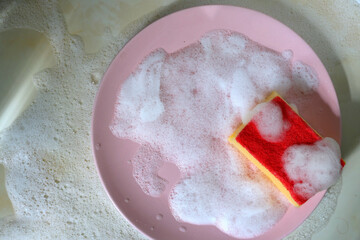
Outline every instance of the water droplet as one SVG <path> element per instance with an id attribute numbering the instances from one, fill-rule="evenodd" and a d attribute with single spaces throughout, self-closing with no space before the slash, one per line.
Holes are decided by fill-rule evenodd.
<path id="1" fill-rule="evenodd" d="M 163 219 L 163 215 L 161 214 L 157 214 L 156 216 L 156 220 L 162 220 Z"/>
<path id="2" fill-rule="evenodd" d="M 95 146 L 95 149 L 98 150 L 101 148 L 101 144 L 99 143 L 98 142 Z"/>
<path id="3" fill-rule="evenodd" d="M 156 228 L 153 226 L 149 229 L 152 231 Z"/>
<path id="4" fill-rule="evenodd" d="M 130 201 L 130 199 L 128 198 L 126 198 L 124 199 L 125 203 L 129 203 Z"/>
<path id="5" fill-rule="evenodd" d="M 179 226 L 179 231 L 184 232 L 188 231 L 187 230 L 187 228 L 183 226 L 181 226 L 180 228 Z"/>

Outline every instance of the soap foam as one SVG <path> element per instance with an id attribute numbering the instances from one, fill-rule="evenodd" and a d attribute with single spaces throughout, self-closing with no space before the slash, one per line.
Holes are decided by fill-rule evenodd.
<path id="1" fill-rule="evenodd" d="M 317 88 L 319 83 L 318 80 L 316 73 L 312 70 L 312 68 L 300 62 L 295 62 L 293 65 L 292 71 L 293 79 L 295 83 L 296 88 L 305 94 L 309 93 Z"/>
<path id="2" fill-rule="evenodd" d="M 341 157 L 340 148 L 336 141 L 330 138 L 325 138 L 318 141 L 312 145 L 295 145 L 288 148 L 285 152 L 282 158 L 286 172 L 291 179 L 295 182 L 294 191 L 309 198 L 318 192 L 326 189 L 335 184 L 340 175 L 341 165 L 339 160 Z"/>
<path id="3" fill-rule="evenodd" d="M 270 229 L 284 215 L 289 203 L 269 181 L 227 142 L 227 138 L 240 123 L 244 121 L 249 112 L 253 108 L 274 90 L 285 96 L 296 89 L 297 84 L 293 79 L 292 73 L 296 72 L 292 68 L 291 52 L 280 54 L 257 44 L 239 33 L 218 30 L 206 34 L 196 43 L 170 54 L 161 49 L 154 51 L 144 59 L 137 69 L 124 83 L 119 93 L 116 105 L 114 119 L 109 127 L 115 136 L 132 140 L 147 148 L 135 157 L 133 166 L 135 179 L 146 194 L 158 195 L 166 183 L 157 177 L 160 162 L 171 162 L 177 165 L 181 174 L 181 179 L 172 189 L 169 200 L 173 215 L 179 220 L 197 224 L 212 224 L 229 235 L 248 238 L 260 235 Z M 287 130 L 288 124 L 282 121 L 281 109 L 271 104 L 263 104 L 256 111 L 259 116 L 257 122 L 263 135 L 272 141 L 278 140 L 283 132 Z M 145 119 L 142 109 L 151 105 L 155 114 L 147 114 Z M 307 94 L 312 93 L 313 82 L 303 84 Z M 306 74 L 296 74 L 297 81 Z M 307 77 L 301 81 L 310 81 Z M 140 161 L 139 156 L 147 160 Z M 265 115 L 269 110 L 272 115 Z"/>
<path id="4" fill-rule="evenodd" d="M 157 171 L 158 172 L 163 163 L 163 158 L 158 151 L 154 151 L 150 146 L 146 145 L 142 145 L 133 159 L 132 162 L 134 169 L 133 175 L 137 181 L 142 190 L 147 194 L 151 196 L 156 197 L 160 195 L 165 189 L 167 181 L 157 175 Z"/>
<path id="5" fill-rule="evenodd" d="M 279 106 L 271 102 L 266 102 L 258 105 L 253 109 L 249 115 L 251 116 L 250 119 L 253 119 L 256 125 L 259 132 L 264 139 L 270 142 L 276 142 L 281 140 L 285 133 L 290 127 L 290 123 L 288 121 L 284 121 L 283 117 L 282 110 Z"/>
<path id="6" fill-rule="evenodd" d="M 164 110 L 163 105 L 159 98 L 160 86 L 160 72 L 165 56 L 165 52 L 160 50 L 149 55 L 146 61 L 140 66 L 137 77 L 131 76 L 129 80 L 124 83 L 122 87 L 124 92 L 119 100 L 122 104 L 123 107 L 121 109 L 128 112 L 125 116 L 129 115 L 129 113 L 133 113 L 140 112 L 139 118 L 141 122 L 151 122 L 157 119 L 157 118 Z M 138 118 L 135 116 L 129 116 L 130 119 Z M 140 98 L 143 101 L 139 101 Z"/>

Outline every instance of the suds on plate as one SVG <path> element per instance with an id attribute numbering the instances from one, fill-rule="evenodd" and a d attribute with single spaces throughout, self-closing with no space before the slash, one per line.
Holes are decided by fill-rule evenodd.
<path id="1" fill-rule="evenodd" d="M 255 105 L 260 102 L 274 90 L 284 96 L 298 94 L 302 97 L 312 94 L 318 85 L 318 80 L 311 68 L 299 62 L 291 63 L 291 52 L 277 53 L 258 44 L 235 32 L 218 30 L 206 34 L 196 43 L 170 54 L 161 49 L 155 51 L 146 57 L 136 70 L 123 84 L 116 103 L 115 116 L 110 128 L 117 137 L 130 139 L 143 145 L 133 162 L 135 179 L 146 194 L 157 197 L 165 187 L 166 181 L 157 176 L 162 162 L 168 161 L 178 165 L 182 178 L 173 188 L 169 200 L 174 216 L 180 220 L 196 224 L 213 224 L 226 233 L 236 237 L 245 238 L 257 236 L 269 230 L 284 214 L 288 205 L 276 188 L 260 173 L 255 169 L 255 177 L 248 174 L 249 168 L 247 160 L 228 144 L 227 138 Z M 270 104 L 265 104 L 255 115 L 255 120 L 264 137 L 270 141 L 277 141 L 289 127 L 287 122 L 283 122 L 281 110 Z"/>

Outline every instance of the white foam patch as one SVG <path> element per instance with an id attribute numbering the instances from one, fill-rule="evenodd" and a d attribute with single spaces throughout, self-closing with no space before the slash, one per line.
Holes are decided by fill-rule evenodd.
<path id="1" fill-rule="evenodd" d="M 141 188 L 145 193 L 151 196 L 155 197 L 160 196 L 165 189 L 167 181 L 164 179 L 158 176 L 157 172 L 158 172 L 163 163 L 163 158 L 158 151 L 154 150 L 150 146 L 146 145 L 142 145 L 133 159 L 132 162 L 134 169 L 133 175 Z"/>
<path id="2" fill-rule="evenodd" d="M 158 118 L 164 110 L 163 105 L 159 97 L 160 91 L 160 72 L 166 54 L 163 50 L 159 50 L 149 55 L 146 60 L 138 67 L 138 71 L 130 77 L 129 81 L 127 81 L 122 85 L 122 89 L 120 97 L 117 101 L 122 103 L 121 108 L 118 109 L 118 114 L 124 114 L 124 116 L 129 116 L 128 120 L 139 119 L 143 122 L 152 122 Z M 127 111 L 127 115 L 123 112 L 120 111 Z"/>
<path id="3" fill-rule="evenodd" d="M 286 50 L 282 52 L 282 55 L 285 59 L 290 60 L 293 58 L 293 52 L 290 50 Z"/>
<path id="4" fill-rule="evenodd" d="M 310 197 L 320 191 L 325 190 L 334 184 L 335 184 L 340 175 L 341 165 L 339 160 L 341 157 L 340 148 L 336 141 L 330 138 L 325 138 L 312 145 L 295 145 L 288 148 L 283 155 L 284 167 L 289 177 L 295 182 L 294 191 L 306 197 Z"/>
<path id="5" fill-rule="evenodd" d="M 313 91 L 317 88 L 319 83 L 318 80 L 316 73 L 314 72 L 312 68 L 305 64 L 298 61 L 295 61 L 293 65 L 292 72 L 292 76 L 295 83 L 296 88 L 300 91 L 305 94 L 308 94 Z"/>
<path id="6" fill-rule="evenodd" d="M 243 116 L 252 108 L 255 101 L 259 100 L 259 96 L 256 95 L 256 88 L 255 84 L 251 81 L 249 75 L 245 72 L 243 70 L 239 69 L 240 70 L 235 71 L 233 77 L 234 79 L 238 79 L 238 81 L 234 81 L 230 91 L 231 102 L 234 108 L 237 108 L 242 115 Z M 242 90 L 246 89 L 246 91 L 245 92 Z"/>
<path id="7" fill-rule="evenodd" d="M 227 138 L 256 104 L 260 102 L 273 91 L 277 91 L 285 96 L 296 84 L 292 79 L 291 57 L 289 51 L 282 55 L 261 46 L 240 34 L 228 31 L 217 30 L 206 34 L 198 42 L 171 54 L 167 54 L 162 50 L 157 50 L 145 58 L 134 73 L 125 81 L 119 93 L 114 118 L 109 128 L 115 136 L 129 139 L 146 146 L 147 150 L 140 153 L 134 160 L 134 173 L 135 179 L 147 195 L 159 195 L 166 182 L 156 176 L 161 162 L 169 161 L 177 165 L 181 173 L 181 181 L 172 189 L 169 202 L 174 215 L 180 220 L 196 224 L 213 224 L 226 233 L 236 237 L 254 237 L 267 231 L 281 218 L 287 209 L 288 203 L 274 186 L 245 159 L 228 143 Z M 258 118 L 258 123 L 263 134 L 271 141 L 277 141 L 287 128 L 287 124 L 282 121 L 281 109 L 271 104 L 263 104 L 257 113 L 263 116 Z M 141 115 L 149 100 L 152 105 L 150 114 Z M 249 178 L 249 172 L 256 175 Z"/>
<path id="8" fill-rule="evenodd" d="M 253 120 L 256 125 L 259 132 L 264 139 L 270 142 L 276 142 L 281 140 L 285 133 L 290 127 L 290 123 L 283 119 L 282 109 L 277 105 L 271 102 L 267 102 L 260 104 L 254 108 L 251 115 Z"/>
<path id="9" fill-rule="evenodd" d="M 266 178 L 260 180 L 248 179 L 241 177 L 235 173 L 229 176 L 224 176 L 220 173 L 214 174 L 214 171 L 210 171 L 200 174 L 194 174 L 190 178 L 186 178 L 176 185 L 170 197 L 171 205 L 176 218 L 182 221 L 197 224 L 211 224 L 216 226 L 221 230 L 233 236 L 250 237 L 259 235 L 263 233 L 264 229 L 269 229 L 282 217 L 286 210 L 284 206 L 284 199 L 279 200 L 278 192 L 271 183 L 268 182 Z M 265 187 L 268 187 L 265 191 Z"/>

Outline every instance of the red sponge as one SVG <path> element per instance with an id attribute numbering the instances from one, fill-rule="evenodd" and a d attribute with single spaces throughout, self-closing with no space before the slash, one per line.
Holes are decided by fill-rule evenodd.
<path id="1" fill-rule="evenodd" d="M 264 139 L 261 135 L 254 121 L 252 120 L 247 124 L 239 127 L 229 139 L 229 141 L 243 153 L 260 169 L 264 172 L 285 195 L 293 205 L 300 206 L 309 199 L 304 196 L 300 195 L 293 191 L 294 183 L 288 176 L 285 171 L 282 157 L 286 149 L 291 146 L 297 144 L 313 144 L 322 138 L 319 134 L 312 129 L 278 94 L 274 92 L 266 99 L 282 109 L 283 121 L 288 121 L 290 124 L 290 128 L 285 132 L 280 141 L 270 142 Z M 341 165 L 344 166 L 345 162 L 341 159 Z"/>

